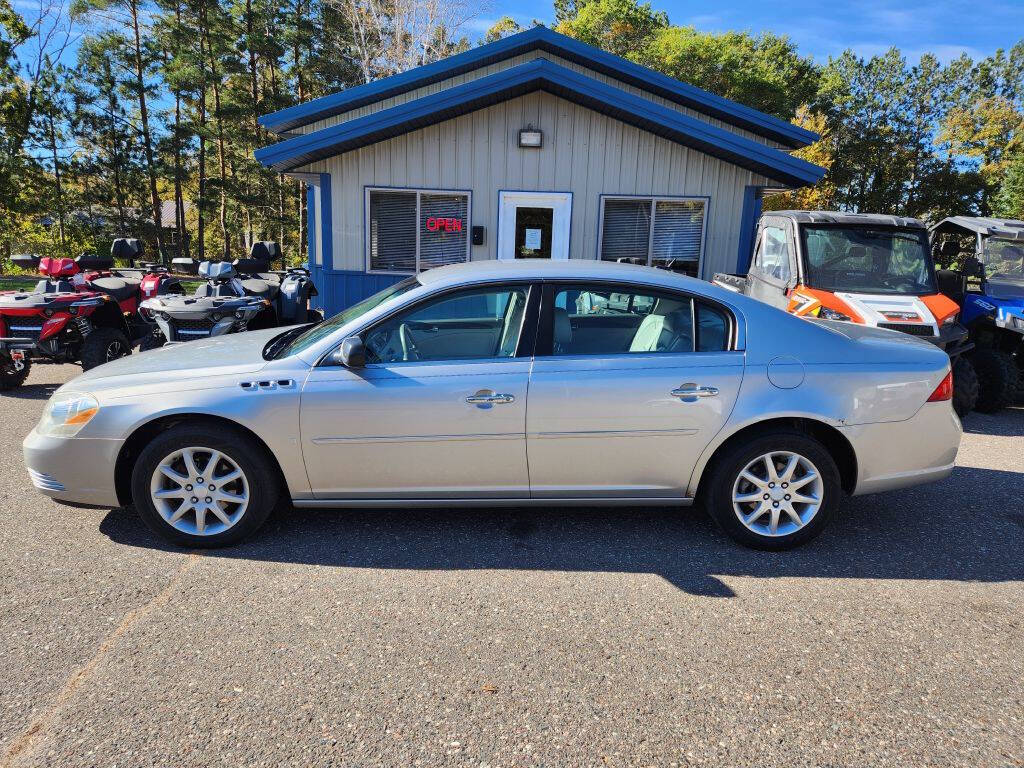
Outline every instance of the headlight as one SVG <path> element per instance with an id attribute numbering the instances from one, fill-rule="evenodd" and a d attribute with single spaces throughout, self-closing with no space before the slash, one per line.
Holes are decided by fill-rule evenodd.
<path id="1" fill-rule="evenodd" d="M 949 316 L 943 321 L 942 325 L 947 326 L 952 325 L 956 323 L 959 317 L 959 313 L 954 313 Z"/>
<path id="2" fill-rule="evenodd" d="M 851 322 L 851 317 L 847 315 L 824 306 L 820 306 L 817 312 L 817 316 L 822 319 Z"/>
<path id="3" fill-rule="evenodd" d="M 1024 317 L 1014 316 L 1013 319 L 1014 327 L 1018 330 L 1024 331 Z"/>
<path id="4" fill-rule="evenodd" d="M 37 427 L 37 431 L 41 434 L 50 436 L 71 437 L 75 435 L 98 413 L 99 407 L 97 400 L 91 395 L 73 392 L 58 393 L 51 398 L 44 409 L 43 414 Z"/>

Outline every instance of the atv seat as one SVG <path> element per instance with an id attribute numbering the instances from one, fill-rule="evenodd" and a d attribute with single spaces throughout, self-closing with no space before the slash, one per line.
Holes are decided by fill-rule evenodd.
<path id="1" fill-rule="evenodd" d="M 100 271 L 109 270 L 113 265 L 113 258 L 108 256 L 102 256 L 91 254 L 83 253 L 74 259 L 81 271 Z"/>
<path id="2" fill-rule="evenodd" d="M 114 300 L 120 303 L 132 297 L 139 289 L 140 281 L 135 279 L 129 279 L 114 277 L 104 277 L 91 281 L 88 285 L 93 289 L 111 296 Z"/>
<path id="3" fill-rule="evenodd" d="M 256 296 L 270 300 L 273 300 L 280 290 L 279 284 L 271 282 L 258 278 L 249 278 L 241 280 L 243 288 L 248 295 Z"/>

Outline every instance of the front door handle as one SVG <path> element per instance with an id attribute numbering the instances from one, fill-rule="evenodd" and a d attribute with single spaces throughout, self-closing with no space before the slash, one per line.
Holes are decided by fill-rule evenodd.
<path id="1" fill-rule="evenodd" d="M 670 392 L 671 395 L 678 398 L 683 402 L 696 402 L 699 398 L 714 397 L 719 394 L 719 388 L 708 386 L 699 386 L 694 383 L 686 383 L 675 389 Z"/>
<path id="2" fill-rule="evenodd" d="M 481 390 L 465 398 L 466 402 L 473 405 L 484 406 L 488 406 L 498 404 L 512 403 L 516 399 L 513 395 L 505 393 L 496 393 L 492 390 Z"/>

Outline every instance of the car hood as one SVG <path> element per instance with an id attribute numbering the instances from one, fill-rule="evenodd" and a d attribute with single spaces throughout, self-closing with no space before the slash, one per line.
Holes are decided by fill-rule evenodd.
<path id="1" fill-rule="evenodd" d="M 191 382 L 212 380 L 220 376 L 256 372 L 268 364 L 261 354 L 268 341 L 283 332 L 284 328 L 272 328 L 168 345 L 154 350 L 138 353 L 104 364 L 84 373 L 64 386 L 70 389 L 81 389 L 83 385 L 90 389 L 159 383 L 168 383 L 182 389 Z"/>

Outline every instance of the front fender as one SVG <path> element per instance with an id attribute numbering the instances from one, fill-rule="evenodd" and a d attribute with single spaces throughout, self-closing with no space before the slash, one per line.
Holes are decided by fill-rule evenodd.
<path id="1" fill-rule="evenodd" d="M 81 437 L 106 437 L 127 440 L 139 430 L 154 422 L 174 417 L 209 417 L 235 423 L 253 433 L 266 444 L 281 468 L 291 496 L 310 493 L 299 438 L 299 382 L 296 378 L 290 385 L 281 384 L 287 379 L 277 378 L 273 387 L 242 388 L 240 381 L 205 389 L 161 393 L 159 398 L 134 396 L 124 397 L 104 397 L 103 392 L 97 395 L 101 406 L 99 412 L 83 431 Z"/>

